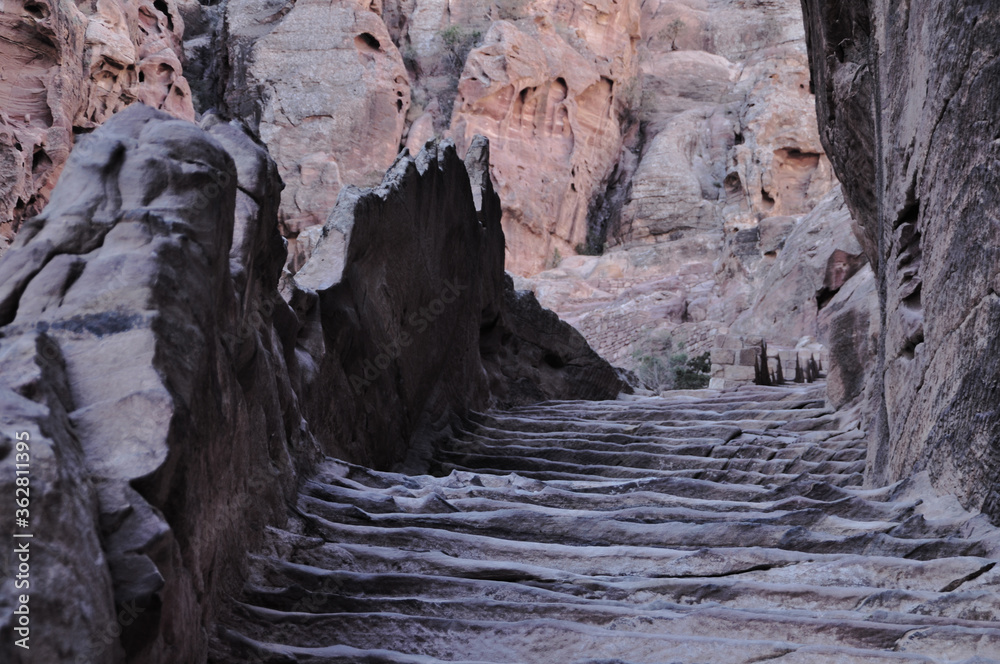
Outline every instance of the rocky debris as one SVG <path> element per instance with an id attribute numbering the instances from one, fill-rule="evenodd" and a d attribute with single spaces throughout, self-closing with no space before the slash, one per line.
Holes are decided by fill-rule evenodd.
<path id="1" fill-rule="evenodd" d="M 823 406 L 823 385 L 790 388 L 756 387 L 604 402 L 552 402 L 505 411 L 474 413 L 434 450 L 430 476 L 386 473 L 330 459 L 304 486 L 285 527 L 269 529 L 267 546 L 251 557 L 251 577 L 215 630 L 211 661 L 356 662 L 754 662 L 770 659 L 821 663 L 989 661 L 1000 649 L 999 573 L 996 563 L 1000 532 L 947 497 L 935 497 L 922 478 L 876 490 L 861 489 L 866 444 L 861 430 L 837 430 L 831 411 Z"/>
<path id="2" fill-rule="evenodd" d="M 902 7 L 880 1 L 808 2 L 804 3 L 822 133 L 858 219 L 866 246 L 876 267 L 882 321 L 874 393 L 882 397 L 873 434 L 868 480 L 878 486 L 927 468 L 939 489 L 959 494 L 966 505 L 1000 519 L 1000 493 L 996 479 L 1000 460 L 997 436 L 1000 426 L 998 375 L 1000 302 L 997 295 L 1000 231 L 995 223 L 999 174 L 992 168 L 1000 119 L 981 111 L 996 101 L 1000 75 L 992 65 L 1000 32 L 1000 9 L 994 6 Z"/>
<path id="3" fill-rule="evenodd" d="M 185 119 L 195 119 L 188 83 L 182 75 L 181 60 L 184 25 L 173 0 L 130 2 L 111 0 L 80 4 L 63 0 L 10 0 L 0 15 L 0 58 L 5 66 L 0 82 L 0 165 L 5 176 L 0 186 L 0 255 L 6 250 L 24 220 L 38 213 L 45 205 L 73 145 L 75 135 L 92 130 L 127 105 L 139 101 Z"/>
<path id="4" fill-rule="evenodd" d="M 258 129 L 286 184 L 279 214 L 285 236 L 293 237 L 306 227 L 323 223 L 335 204 L 339 189 L 346 184 L 369 186 L 377 184 L 398 153 L 410 104 L 409 83 L 403 61 L 382 19 L 370 9 L 370 2 L 354 1 L 334 3 L 306 0 L 284 5 L 261 3 L 251 0 L 229 0 L 226 6 L 223 39 L 228 53 L 229 74 L 223 99 L 229 111 Z"/>
<path id="5" fill-rule="evenodd" d="M 205 661 L 205 632 L 222 596 L 241 578 L 243 551 L 255 547 L 266 524 L 277 522 L 297 482 L 323 454 L 378 467 L 420 462 L 428 444 L 471 408 L 555 398 L 614 398 L 622 386 L 615 372 L 568 326 L 504 281 L 500 201 L 490 186 L 487 142 L 478 138 L 464 163 L 451 145 L 430 145 L 415 158 L 402 154 L 378 190 L 347 189 L 316 254 L 295 278 L 283 272 L 287 249 L 278 231 L 279 167 L 244 127 L 208 114 L 199 127 L 137 103 L 116 115 L 77 145 L 45 211 L 27 222 L 0 264 L 0 356 L 4 357 L 2 485 L 15 482 L 13 431 L 24 429 L 36 440 L 32 512 L 49 530 L 38 538 L 52 567 L 33 577 L 32 603 L 55 610 L 37 616 L 37 635 L 54 635 L 47 647 L 80 654 L 92 662 L 148 662 Z M 4 634 L 10 634 L 18 592 L 5 580 L 0 598 Z M 71 549 L 93 555 L 51 558 Z"/>

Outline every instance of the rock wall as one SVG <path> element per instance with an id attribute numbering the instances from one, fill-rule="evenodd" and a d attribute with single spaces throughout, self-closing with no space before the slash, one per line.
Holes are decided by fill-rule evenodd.
<path id="1" fill-rule="evenodd" d="M 60 500 L 90 509 L 88 520 L 70 523 L 72 512 L 54 518 L 55 498 L 42 493 L 32 499 L 32 529 L 66 548 L 82 529 L 83 543 L 100 537 L 103 553 L 89 559 L 93 599 L 79 596 L 62 610 L 78 616 L 73 622 L 40 610 L 35 616 L 39 648 L 59 649 L 58 661 L 116 661 L 121 650 L 131 662 L 203 661 L 207 653 L 203 628 L 216 598 L 238 580 L 244 543 L 257 541 L 262 527 L 282 514 L 298 470 L 320 455 L 308 429 L 303 430 L 277 321 L 292 315 L 272 287 L 285 257 L 270 201 L 281 190 L 272 161 L 243 133 L 223 124 L 208 132 L 137 103 L 118 114 L 75 149 L 44 213 L 28 221 L 0 264 L 1 350 L 25 365 L 51 366 L 64 380 L 21 392 L 22 400 L 42 401 L 55 418 L 61 411 L 39 398 L 57 392 L 66 434 L 42 430 L 31 479 L 55 472 L 60 461 L 79 478 Z M 30 595 L 40 608 L 64 594 L 56 570 L 82 564 L 71 555 L 36 577 Z M 13 482 L 11 452 L 4 459 L 4 486 Z M 29 653 L 14 649 L 11 662 Z M 13 606 L 7 587 L 2 603 Z"/>
<path id="2" fill-rule="evenodd" d="M 966 505 L 1000 519 L 1000 473 L 998 359 L 1000 350 L 1000 284 L 997 147 L 1000 119 L 991 111 L 1000 89 L 1000 70 L 996 68 L 1000 9 L 988 3 L 945 2 L 928 5 L 891 3 L 883 0 L 842 0 L 830 3 L 803 0 L 821 134 L 841 177 L 876 271 L 882 318 L 874 392 L 880 403 L 869 455 L 867 482 L 878 486 L 926 469 L 939 488 L 959 494 Z"/>
<path id="3" fill-rule="evenodd" d="M 517 294 L 504 274 L 500 202 L 489 178 L 489 144 L 481 137 L 474 141 L 464 164 L 452 144 L 431 142 L 414 158 L 402 154 L 374 191 L 345 188 L 308 263 L 294 276 L 291 299 L 303 319 L 317 322 L 321 328 L 304 329 L 302 335 L 327 349 L 316 370 L 322 381 L 310 389 L 336 396 L 337 407 L 320 398 L 309 418 L 328 451 L 378 467 L 387 467 L 403 458 L 414 442 L 444 421 L 422 418 L 495 405 L 515 405 L 554 397 L 594 399 L 618 394 L 619 383 L 615 372 L 588 347 L 578 332 L 539 306 L 529 294 Z M 340 450 L 345 441 L 352 441 L 353 448 Z M 471 171 L 476 188 L 469 186 Z"/>
<path id="4" fill-rule="evenodd" d="M 228 111 L 256 128 L 276 161 L 286 186 L 279 212 L 284 234 L 293 238 L 304 228 L 323 223 L 334 206 L 340 188 L 348 184 L 370 186 L 377 184 L 399 151 L 410 101 L 409 81 L 402 59 L 383 21 L 367 0 L 342 0 L 334 3 L 318 0 L 302 0 L 284 5 L 259 3 L 254 0 L 230 0 L 226 3 L 223 39 L 227 55 L 228 73 L 223 100 Z"/>
<path id="5" fill-rule="evenodd" d="M 191 121 L 195 118 L 190 91 L 181 69 L 183 22 L 173 0 L 129 2 L 122 0 L 93 0 L 78 3 L 65 0 L 8 0 L 0 13 L 0 59 L 4 64 L 4 74 L 0 79 L 0 168 L 4 175 L 0 188 L 0 256 L 7 249 L 24 220 L 38 213 L 45 205 L 78 134 L 89 132 L 123 107 L 138 101 Z"/>
<path id="6" fill-rule="evenodd" d="M 591 240 L 590 210 L 604 189 L 623 147 L 624 116 L 636 86 L 637 64 L 634 47 L 639 38 L 638 1 L 627 0 L 587 3 L 536 0 L 523 7 L 520 20 L 494 22 L 484 34 L 481 44 L 470 52 L 459 80 L 450 133 L 461 147 L 476 134 L 488 135 L 497 149 L 493 172 L 504 206 L 504 229 L 508 245 L 507 268 L 518 274 L 533 274 L 558 262 L 558 257 L 572 255 Z"/>
<path id="7" fill-rule="evenodd" d="M 851 220 L 841 198 L 830 199 L 837 185 L 817 131 L 800 6 L 795 0 L 764 3 L 703 2 L 663 0 L 642 3 L 637 99 L 632 111 L 641 131 L 619 161 L 620 186 L 610 188 L 600 215 L 608 231 L 608 250 L 598 257 L 571 257 L 522 283 L 536 292 L 542 302 L 583 331 L 592 345 L 606 356 L 627 366 L 646 335 L 668 334 L 691 355 L 712 349 L 716 335 L 757 336 L 788 349 L 820 342 L 817 322 L 821 298 L 831 298 L 840 284 L 821 295 L 831 254 L 837 248 L 849 273 L 860 267 L 862 250 L 851 237 Z"/>
<path id="8" fill-rule="evenodd" d="M 463 152 L 477 133 L 492 139 L 492 172 L 504 205 L 504 229 L 508 239 L 507 267 L 519 273 L 543 270 L 556 253 L 566 257 L 588 241 L 589 212 L 606 185 L 622 149 L 623 115 L 635 86 L 638 1 L 624 0 L 580 3 L 563 0 L 511 0 L 450 3 L 440 0 L 375 2 L 343 0 L 334 3 L 306 0 L 279 6 L 248 0 L 226 0 L 222 9 L 190 7 L 192 24 L 213 26 L 190 33 L 191 67 L 217 80 L 204 99 L 259 128 L 289 188 L 280 211 L 284 234 L 292 239 L 293 269 L 301 266 L 315 242 L 315 232 L 306 229 L 324 223 L 342 185 L 375 185 L 403 145 L 415 155 L 434 136 L 452 138 Z"/>
<path id="9" fill-rule="evenodd" d="M 0 263 L 0 354 L 3 359 L 0 489 L 14 496 L 19 433 L 28 432 L 31 458 L 31 530 L 38 534 L 37 574 L 31 585 L 32 651 L 23 651 L 4 638 L 4 661 L 33 661 L 26 654 L 52 653 L 51 662 L 203 662 L 218 598 L 238 587 L 245 552 L 283 513 L 300 477 L 324 454 L 379 467 L 422 465 L 422 445 L 471 408 L 555 398 L 613 398 L 622 386 L 615 372 L 575 332 L 525 294 L 516 294 L 504 277 L 500 203 L 488 179 L 488 143 L 479 138 L 464 163 L 451 145 L 431 145 L 416 157 L 402 156 L 376 191 L 346 190 L 313 258 L 294 279 L 281 276 L 287 249 L 277 230 L 280 182 L 277 165 L 243 127 L 208 115 L 199 127 L 137 103 L 116 115 L 74 149 L 47 208 L 26 224 Z M 0 633 L 12 635 L 19 596 L 9 558 L 4 556 Z M 12 510 L 0 517 L 5 532 L 15 532 Z"/>

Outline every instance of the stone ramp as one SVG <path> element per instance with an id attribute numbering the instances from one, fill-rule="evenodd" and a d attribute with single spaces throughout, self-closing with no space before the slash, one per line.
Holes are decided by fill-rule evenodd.
<path id="1" fill-rule="evenodd" d="M 861 488 L 866 443 L 858 430 L 839 431 L 835 414 L 824 408 L 823 385 L 697 392 L 605 402 L 552 402 L 509 411 L 473 414 L 457 437 L 435 450 L 433 475 L 412 476 L 376 471 L 330 459 L 304 486 L 286 528 L 270 530 L 267 548 L 251 557 L 249 582 L 216 626 L 211 662 L 422 663 L 455 662 L 595 664 L 987 662 L 1000 661 L 1000 534 L 984 517 L 962 511 L 951 498 L 933 496 L 919 480 L 872 491 Z"/>

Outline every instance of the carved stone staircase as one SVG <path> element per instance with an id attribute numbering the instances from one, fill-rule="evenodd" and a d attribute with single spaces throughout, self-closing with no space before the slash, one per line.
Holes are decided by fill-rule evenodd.
<path id="1" fill-rule="evenodd" d="M 935 496 L 920 476 L 890 488 L 861 489 L 866 447 L 861 430 L 837 431 L 837 416 L 823 405 L 823 384 L 791 387 L 755 387 L 603 402 L 557 402 L 472 416 L 456 437 L 434 452 L 434 475 L 387 474 L 329 459 L 303 490 L 286 528 L 269 531 L 267 548 L 252 557 L 250 581 L 218 625 L 211 662 L 413 663 L 458 662 L 592 664 L 779 662 L 783 663 L 1000 662 L 1000 534 L 984 517 L 964 512 L 953 498 Z"/>

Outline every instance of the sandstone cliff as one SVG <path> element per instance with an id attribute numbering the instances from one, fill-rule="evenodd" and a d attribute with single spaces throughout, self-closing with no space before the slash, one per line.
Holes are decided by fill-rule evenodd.
<path id="1" fill-rule="evenodd" d="M 208 115 L 200 127 L 137 104 L 117 114 L 76 147 L 44 213 L 28 221 L 0 263 L 0 356 L 3 360 L 2 488 L 13 496 L 16 431 L 30 434 L 33 491 L 31 529 L 38 534 L 37 574 L 32 581 L 34 655 L 54 661 L 204 662 L 209 625 L 220 598 L 240 580 L 243 554 L 281 514 L 303 471 L 324 454 L 381 467 L 425 464 L 420 447 L 472 408 L 550 398 L 613 398 L 621 385 L 613 369 L 593 353 L 578 334 L 504 280 L 500 203 L 489 182 L 487 142 L 479 138 L 464 164 L 452 146 L 432 144 L 417 157 L 401 156 L 376 191 L 347 190 L 313 259 L 293 281 L 287 273 L 278 291 L 286 250 L 278 231 L 278 166 L 242 126 Z M 17 593 L 7 573 L 0 598 L 4 634 L 10 633 Z M 4 532 L 15 531 L 12 511 L 1 516 Z M 4 640 L 6 662 L 24 655 Z"/>
<path id="2" fill-rule="evenodd" d="M 199 87 L 202 107 L 220 106 L 258 128 L 288 186 L 280 212 L 283 233 L 292 239 L 292 268 L 301 267 L 316 239 L 311 227 L 324 223 L 343 185 L 375 185 L 402 145 L 416 153 L 430 137 L 450 137 L 464 151 L 477 133 L 492 139 L 492 173 L 503 201 L 508 267 L 520 273 L 534 272 L 589 241 L 590 212 L 611 176 L 622 147 L 625 115 L 637 88 L 635 46 L 639 37 L 638 0 L 583 3 L 551 0 L 454 3 L 344 0 L 332 4 L 305 0 L 278 6 L 243 0 L 229 0 L 216 7 L 185 6 L 192 29 L 185 37 L 190 66 L 208 81 Z"/>
<path id="3" fill-rule="evenodd" d="M 803 0 L 813 79 L 824 143 L 842 180 L 866 250 L 876 270 L 882 320 L 873 390 L 878 415 L 869 450 L 867 482 L 878 486 L 926 469 L 940 488 L 958 493 L 968 506 L 1000 519 L 1000 487 L 997 483 L 1000 419 L 997 357 L 1000 350 L 1000 317 L 997 206 L 996 136 L 1000 135 L 996 113 L 985 111 L 995 105 L 1000 77 L 995 65 L 1000 25 L 1000 9 L 988 3 L 897 4 L 879 0 L 841 0 L 833 3 Z"/>
<path id="4" fill-rule="evenodd" d="M 575 256 L 521 283 L 536 291 L 541 301 L 582 330 L 592 345 L 614 362 L 632 366 L 635 354 L 646 354 L 646 339 L 668 334 L 690 353 L 702 353 L 724 336 L 764 337 L 789 350 L 799 347 L 817 353 L 828 339 L 821 338 L 817 315 L 842 283 L 823 291 L 829 260 L 838 248 L 854 273 L 865 258 L 850 233 L 852 222 L 835 190 L 836 181 L 817 134 L 800 7 L 794 0 L 762 4 L 665 0 L 643 3 L 641 14 L 642 37 L 637 49 L 640 75 L 633 112 L 640 130 L 616 164 L 616 178 L 592 212 L 610 248 L 600 257 Z M 752 380 L 752 363 L 737 370 L 715 369 L 718 379 Z"/>
<path id="5" fill-rule="evenodd" d="M 4 173 L 0 188 L 0 255 L 4 252 L 24 220 L 39 212 L 45 205 L 78 134 L 88 132 L 131 103 L 139 101 L 187 120 L 194 120 L 192 98 L 181 68 L 183 23 L 174 0 L 130 2 L 122 0 L 93 0 L 79 3 L 62 0 L 10 0 L 0 10 L 0 119 L 0 169 Z"/>

